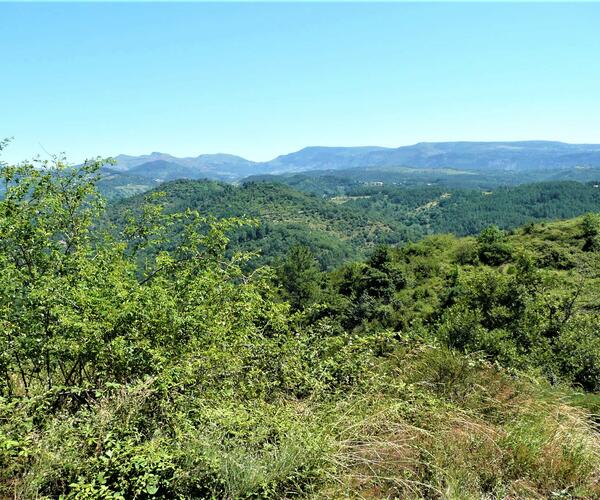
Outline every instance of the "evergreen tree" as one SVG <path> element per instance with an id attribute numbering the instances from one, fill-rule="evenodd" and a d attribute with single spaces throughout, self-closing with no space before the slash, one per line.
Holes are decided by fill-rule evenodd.
<path id="1" fill-rule="evenodd" d="M 582 223 L 582 230 L 584 241 L 584 245 L 583 249 L 586 251 L 596 251 L 600 249 L 600 214 L 589 213 L 584 216 Z"/>
<path id="2" fill-rule="evenodd" d="M 279 279 L 284 291 L 284 296 L 290 303 L 294 310 L 299 310 L 308 306 L 314 303 L 318 300 L 320 289 L 321 275 L 317 260 L 311 250 L 307 246 L 301 245 L 296 245 L 290 248 L 283 262 L 278 271 Z"/>

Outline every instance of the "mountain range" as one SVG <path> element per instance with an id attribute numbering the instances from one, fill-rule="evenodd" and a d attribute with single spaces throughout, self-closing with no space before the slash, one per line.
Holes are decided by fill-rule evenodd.
<path id="1" fill-rule="evenodd" d="M 600 167 L 600 144 L 572 144 L 550 141 L 523 141 L 519 142 L 426 142 L 395 148 L 375 147 L 310 147 L 263 162 L 255 162 L 238 156 L 226 154 L 203 154 L 196 157 L 179 158 L 168 154 L 156 152 L 142 156 L 119 155 L 115 157 L 116 163 L 110 170 L 164 180 L 172 180 L 176 178 L 210 178 L 226 180 L 234 180 L 255 174 L 275 174 L 315 170 L 334 170 L 358 167 L 379 167 L 404 166 L 435 169 L 440 168 L 463 169 L 481 172 L 492 171 L 509 171 L 520 172 L 543 169 L 552 170 L 577 167 Z"/>
<path id="2" fill-rule="evenodd" d="M 341 183 L 332 177 L 341 178 L 343 184 L 350 180 L 354 182 L 379 182 L 403 185 L 449 185 L 455 187 L 472 187 L 487 188 L 499 185 L 509 185 L 550 180 L 572 180 L 587 181 L 600 179 L 600 144 L 573 144 L 549 141 L 523 141 L 519 142 L 426 142 L 395 148 L 373 146 L 359 147 L 309 147 L 262 162 L 256 162 L 231 154 L 204 154 L 194 157 L 179 157 L 159 152 L 136 156 L 122 154 L 115 157 L 116 164 L 105 167 L 101 188 L 108 198 L 119 198 L 148 190 L 163 182 L 179 179 L 206 179 L 230 182 L 262 180 L 268 175 L 270 181 L 290 183 L 289 176 L 302 173 L 313 178 L 329 178 L 337 186 Z"/>

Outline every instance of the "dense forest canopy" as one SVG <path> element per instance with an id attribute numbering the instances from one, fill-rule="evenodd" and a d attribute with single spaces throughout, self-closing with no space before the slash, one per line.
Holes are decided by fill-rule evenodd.
<path id="1" fill-rule="evenodd" d="M 527 220 L 566 216 L 560 210 L 584 211 L 598 200 L 596 187 L 570 183 L 499 190 L 490 196 L 470 192 L 362 191 L 336 203 L 280 185 L 255 183 L 238 187 L 212 182 L 176 182 L 107 209 L 97 190 L 101 160 L 73 168 L 60 160 L 1 167 L 0 240 L 0 495 L 21 498 L 329 498 L 352 497 L 444 498 L 599 497 L 600 441 L 594 415 L 599 412 L 600 370 L 600 215 L 595 213 L 557 222 L 532 222 L 507 233 L 502 227 L 520 223 L 507 212 L 520 205 Z M 460 216 L 468 206 L 484 225 L 490 216 L 498 221 L 470 237 L 424 234 L 446 222 L 473 233 Z M 266 243 L 274 266 L 263 265 L 252 252 Z M 380 234 L 398 234 L 397 242 L 420 239 L 393 247 L 381 244 Z M 314 236 L 331 252 L 324 263 Z M 255 235 L 274 227 L 272 241 Z M 416 232 L 426 216 L 428 230 Z"/>
<path id="2" fill-rule="evenodd" d="M 490 170 L 485 172 L 474 170 L 462 170 L 454 168 L 420 168 L 408 166 L 390 166 L 388 167 L 362 167 L 334 170 L 313 171 L 275 175 L 271 174 L 253 175 L 242 180 L 242 182 L 272 182 L 283 183 L 302 191 L 324 196 L 346 195 L 356 187 L 386 185 L 402 187 L 422 187 L 433 186 L 454 189 L 466 188 L 470 189 L 489 190 L 502 186 L 510 186 L 528 183 L 560 181 L 597 182 L 600 178 L 600 166 L 580 166 L 556 170 L 541 169 L 523 172 L 517 172 L 510 170 Z"/>
<path id="3" fill-rule="evenodd" d="M 378 244 L 399 244 L 418 240 L 427 234 L 450 233 L 461 235 L 474 235 L 493 223 L 504 229 L 511 229 L 525 223 L 574 217 L 600 208 L 600 189 L 595 182 L 583 184 L 571 181 L 549 182 L 497 188 L 490 191 L 475 189 L 450 189 L 432 186 L 408 188 L 391 185 L 357 185 L 342 195 L 323 197 L 299 191 L 291 186 L 269 182 L 250 182 L 238 186 L 212 181 L 180 180 L 164 184 L 147 194 L 140 194 L 109 206 L 108 219 L 120 227 L 131 214 L 135 214 L 147 199 L 155 199 L 158 192 L 167 213 L 175 213 L 193 209 L 219 217 L 249 217 L 259 220 L 258 226 L 242 228 L 231 234 L 231 248 L 260 253 L 254 263 L 276 264 L 292 245 L 307 245 L 317 257 L 322 268 L 333 269 L 349 259 L 365 258 Z"/>

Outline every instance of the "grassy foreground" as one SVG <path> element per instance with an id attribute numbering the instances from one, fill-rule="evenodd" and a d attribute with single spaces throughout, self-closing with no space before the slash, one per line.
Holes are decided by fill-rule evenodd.
<path id="1" fill-rule="evenodd" d="M 597 498 L 600 493 L 600 437 L 589 412 L 571 403 L 577 394 L 568 389 L 552 388 L 540 380 L 510 376 L 501 369 L 440 347 L 399 348 L 371 369 L 352 390 L 303 399 L 289 398 L 243 400 L 224 397 L 204 398 L 164 391 L 158 380 L 151 379 L 107 393 L 96 404 L 73 413 L 56 414 L 40 430 L 30 412 L 44 400 L 2 407 L 2 496 L 21 498 L 55 497 L 66 491 L 68 498 L 257 498 L 262 497 L 363 498 Z"/>

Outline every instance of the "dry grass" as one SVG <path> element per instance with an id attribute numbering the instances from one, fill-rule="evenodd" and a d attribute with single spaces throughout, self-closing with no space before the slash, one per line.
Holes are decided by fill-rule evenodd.
<path id="1" fill-rule="evenodd" d="M 373 370 L 372 377 L 353 392 L 328 399 L 285 400 L 244 405 L 233 401 L 202 401 L 187 409 L 197 416 L 192 426 L 184 413 L 177 417 L 163 410 L 150 381 L 128 391 L 119 391 L 94 409 L 93 414 L 50 422 L 43 435 L 31 435 L 31 460 L 27 474 L 9 487 L 17 498 L 30 498 L 66 488 L 63 478 L 76 475 L 89 460 L 102 460 L 115 429 L 138 429 L 137 418 L 149 412 L 167 427 L 154 429 L 151 436 L 133 447 L 133 455 L 113 456 L 114 473 L 130 473 L 130 460 L 145 459 L 152 471 L 178 467 L 171 481 L 184 497 L 197 497 L 188 485 L 199 483 L 227 498 L 298 497 L 375 499 L 437 499 L 600 498 L 600 435 L 588 412 L 568 403 L 573 394 L 526 377 L 516 378 L 497 368 L 444 349 L 423 347 L 398 353 Z M 85 442 L 91 447 L 87 452 L 80 445 Z"/>
<path id="2" fill-rule="evenodd" d="M 329 498 L 547 498 L 553 497 L 600 498 L 600 435 L 590 422 L 589 413 L 564 403 L 560 392 L 531 382 L 514 380 L 491 366 L 470 365 L 468 359 L 449 352 L 424 349 L 404 359 L 405 366 L 396 370 L 387 388 L 388 396 L 364 394 L 361 404 L 354 404 L 346 413 L 346 422 L 353 422 L 345 427 L 338 421 L 339 433 L 334 461 L 336 473 L 321 496 Z M 452 371 L 461 375 L 462 379 L 446 380 Z M 395 392 L 394 385 L 403 393 L 390 397 Z M 410 381 L 409 385 L 402 385 L 402 379 Z"/>

